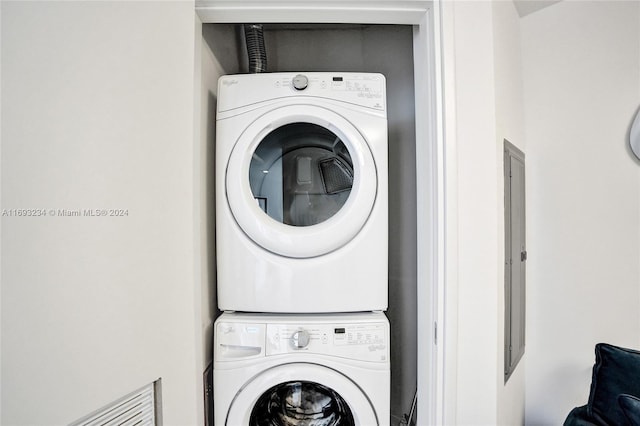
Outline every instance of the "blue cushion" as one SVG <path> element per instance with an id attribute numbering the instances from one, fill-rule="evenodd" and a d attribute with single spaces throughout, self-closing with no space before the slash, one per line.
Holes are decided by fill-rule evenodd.
<path id="1" fill-rule="evenodd" d="M 618 402 L 618 395 L 627 394 L 640 398 L 640 352 L 607 344 L 599 343 L 595 347 L 596 362 L 593 368 L 593 373 L 588 405 L 589 415 L 602 423 L 614 425 L 629 425 L 627 417 Z"/>
<path id="2" fill-rule="evenodd" d="M 629 423 L 634 426 L 640 425 L 640 399 L 634 396 L 626 394 L 618 395 L 618 402 L 623 412 L 627 418 Z"/>

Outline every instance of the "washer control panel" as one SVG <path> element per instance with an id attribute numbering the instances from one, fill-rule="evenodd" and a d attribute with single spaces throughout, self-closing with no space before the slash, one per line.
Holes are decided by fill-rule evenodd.
<path id="1" fill-rule="evenodd" d="M 214 328 L 214 362 L 226 362 L 241 361 L 272 356 L 294 356 L 321 355 L 346 359 L 379 363 L 388 363 L 390 359 L 390 334 L 389 323 L 384 314 L 379 312 L 326 315 L 306 315 L 296 316 L 264 314 L 231 313 L 225 312 L 216 320 Z"/>
<path id="2" fill-rule="evenodd" d="M 307 352 L 317 354 L 322 354 L 376 362 L 382 362 L 387 361 L 389 356 L 388 333 L 387 325 L 383 323 L 365 323 L 357 324 L 267 324 L 266 333 L 266 356 L 273 355 L 300 352 Z"/>

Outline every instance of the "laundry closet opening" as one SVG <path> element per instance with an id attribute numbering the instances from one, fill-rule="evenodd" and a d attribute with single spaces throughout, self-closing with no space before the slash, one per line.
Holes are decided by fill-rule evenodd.
<path id="1" fill-rule="evenodd" d="M 411 409 L 416 388 L 417 368 L 417 289 L 416 154 L 413 43 L 413 27 L 409 25 L 301 24 L 263 24 L 268 72 L 361 72 L 382 73 L 386 78 L 387 89 L 389 208 L 389 306 L 386 313 L 391 325 L 391 424 L 398 424 Z M 208 91 L 203 100 L 202 129 L 207 138 L 202 149 L 203 201 L 206 235 L 203 245 L 204 285 L 203 289 L 204 323 L 209 324 L 217 317 L 215 286 L 215 170 L 215 121 L 217 80 L 221 75 L 247 73 L 248 61 L 241 25 L 227 24 L 203 24 L 202 63 L 203 90 Z M 210 331 L 205 334 L 205 360 L 211 360 L 212 335 Z"/>

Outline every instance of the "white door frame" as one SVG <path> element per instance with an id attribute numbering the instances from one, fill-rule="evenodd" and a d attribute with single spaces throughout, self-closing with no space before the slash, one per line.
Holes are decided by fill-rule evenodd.
<path id="1" fill-rule="evenodd" d="M 248 22 L 271 23 L 344 23 L 413 25 L 416 127 L 417 197 L 417 248 L 418 268 L 417 272 L 418 344 L 418 390 L 417 411 L 420 415 L 420 425 L 444 424 L 446 415 L 454 401 L 447 399 L 445 407 L 445 388 L 449 396 L 456 383 L 445 383 L 445 362 L 445 353 L 449 359 L 455 359 L 455 339 L 445 339 L 455 328 L 450 331 L 445 316 L 445 250 L 451 249 L 445 246 L 445 159 L 443 97 L 441 1 L 409 0 L 366 1 L 362 0 L 320 0 L 301 2 L 297 0 L 242 0 L 196 0 L 196 11 L 202 23 L 237 23 Z M 452 318 L 449 311 L 446 318 Z"/>

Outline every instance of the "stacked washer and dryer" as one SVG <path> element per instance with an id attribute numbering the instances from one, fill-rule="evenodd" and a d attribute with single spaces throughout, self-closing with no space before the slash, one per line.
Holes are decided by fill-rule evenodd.
<path id="1" fill-rule="evenodd" d="M 214 331 L 214 416 L 216 425 L 293 425 L 304 426 L 388 425 L 390 416 L 390 326 L 383 312 L 387 308 L 388 230 L 386 84 L 382 74 L 338 73 L 268 73 L 223 76 L 219 81 L 216 126 L 216 218 L 218 305 L 223 314 L 216 320 Z"/>

